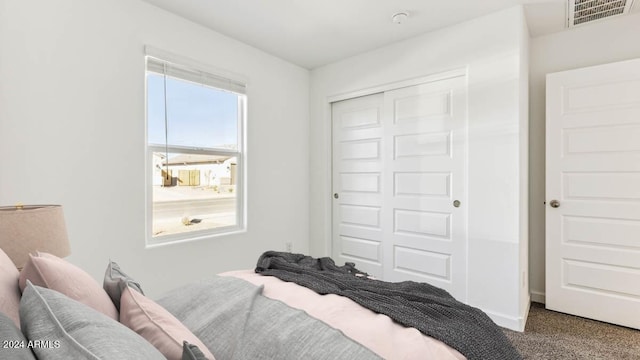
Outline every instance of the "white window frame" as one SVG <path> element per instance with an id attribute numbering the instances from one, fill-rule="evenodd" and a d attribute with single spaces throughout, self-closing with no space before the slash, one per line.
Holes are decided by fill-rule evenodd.
<path id="1" fill-rule="evenodd" d="M 241 76 L 218 70 L 189 59 L 150 47 L 146 45 L 145 50 L 145 162 L 146 216 L 145 220 L 146 244 L 147 248 L 165 245 L 199 240 L 245 232 L 247 227 L 247 221 L 246 200 L 247 196 L 246 175 L 246 135 L 247 105 L 246 82 Z M 236 177 L 236 225 L 156 236 L 153 235 L 153 152 L 228 156 L 237 158 Z M 238 146 L 236 151 L 222 148 L 208 148 L 149 143 L 148 135 L 147 72 L 158 72 L 149 69 L 149 61 L 153 62 L 157 68 L 159 62 L 167 63 L 178 69 L 178 76 L 171 76 L 178 79 L 206 85 L 218 89 L 232 92 L 239 95 L 238 108 Z"/>

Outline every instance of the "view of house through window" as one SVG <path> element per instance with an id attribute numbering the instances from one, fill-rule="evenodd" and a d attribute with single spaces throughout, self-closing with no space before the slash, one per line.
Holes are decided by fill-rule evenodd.
<path id="1" fill-rule="evenodd" d="M 151 243 L 170 241 L 235 230 L 243 227 L 242 206 L 242 177 L 243 169 L 242 136 L 245 96 L 242 92 L 235 91 L 244 87 L 230 85 L 221 78 L 196 70 L 147 57 L 147 130 L 151 194 Z"/>

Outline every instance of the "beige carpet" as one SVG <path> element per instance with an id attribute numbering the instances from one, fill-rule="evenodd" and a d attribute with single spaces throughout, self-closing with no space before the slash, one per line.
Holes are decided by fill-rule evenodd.
<path id="1" fill-rule="evenodd" d="M 640 360 L 640 331 L 587 319 L 546 310 L 543 304 L 532 303 L 524 333 L 519 333 L 504 329 L 505 333 L 525 359 L 604 359 L 608 360 L 629 359 Z M 632 316 L 640 316 L 640 314 L 628 314 Z"/>

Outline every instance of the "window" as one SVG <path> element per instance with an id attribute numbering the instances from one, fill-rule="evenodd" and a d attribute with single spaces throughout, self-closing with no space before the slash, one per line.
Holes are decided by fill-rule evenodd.
<path id="1" fill-rule="evenodd" d="M 244 228 L 244 152 L 243 148 L 246 100 L 245 86 L 241 83 L 206 72 L 189 65 L 178 64 L 148 55 L 146 59 L 147 134 L 148 198 L 148 245 L 199 238 L 206 236 L 237 231 Z"/>

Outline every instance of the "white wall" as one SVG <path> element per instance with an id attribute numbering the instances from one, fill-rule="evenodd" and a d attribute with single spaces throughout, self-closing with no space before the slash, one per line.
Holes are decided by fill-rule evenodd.
<path id="1" fill-rule="evenodd" d="M 295 250 L 306 252 L 308 248 L 308 107 L 309 75 L 308 71 L 161 10 L 141 1 L 123 0 L 0 0 L 0 152 L 2 159 L 0 178 L 0 205 L 50 203 L 63 204 L 73 253 L 69 259 L 101 280 L 109 258 L 119 262 L 125 271 L 139 279 L 146 291 L 154 296 L 181 283 L 231 269 L 252 268 L 261 252 L 270 249 L 284 249 L 284 242 L 291 241 Z M 248 78 L 248 233 L 145 250 L 145 139 L 144 56 L 143 47 L 147 44 Z"/>
<path id="2" fill-rule="evenodd" d="M 526 37 L 519 36 L 518 24 L 522 24 L 520 10 L 512 9 L 418 37 L 313 70 L 311 91 L 311 123 L 307 123 L 309 80 L 307 71 L 139 1 L 114 0 L 0 1 L 0 152 L 3 156 L 0 174 L 0 206 L 21 203 L 58 203 L 64 205 L 73 253 L 69 259 L 100 279 L 110 256 L 155 294 L 192 278 L 230 269 L 251 267 L 261 251 L 294 242 L 294 250 L 323 256 L 330 253 L 330 175 L 328 106 L 325 97 L 469 65 L 471 90 L 477 94 L 468 104 L 479 120 L 495 116 L 509 123 L 509 133 L 501 135 L 494 131 L 500 125 L 474 129 L 479 136 L 486 130 L 485 148 L 475 158 L 495 157 L 494 165 L 472 171 L 471 175 L 485 172 L 489 178 L 480 179 L 475 188 L 492 187 L 494 192 L 469 200 L 493 203 L 492 219 L 502 218 L 501 224 L 482 225 L 486 217 L 471 218 L 469 248 L 480 250 L 471 260 L 474 267 L 510 269 L 519 257 L 520 271 L 504 272 L 501 278 L 488 278 L 480 271 L 470 285 L 477 289 L 516 285 L 518 274 L 527 270 L 522 232 L 526 225 L 520 219 L 527 211 L 512 211 L 527 182 L 512 168 L 510 173 L 498 165 L 504 161 L 523 164 L 523 138 L 516 142 L 514 132 L 527 133 L 512 120 L 527 104 L 512 105 L 526 90 L 516 86 L 527 79 L 516 70 L 525 68 L 524 56 Z M 143 47 L 146 43 L 249 78 L 249 231 L 244 234 L 148 250 L 144 249 L 144 72 Z M 640 13 L 532 39 L 530 43 L 529 224 L 529 252 L 530 286 L 534 300 L 544 301 L 544 77 L 547 73 L 640 57 Z M 470 294 L 471 301 L 507 316 L 515 314 L 511 299 L 501 299 L 501 291 Z M 117 171 L 104 173 L 107 164 L 119 167 Z"/>
<path id="3" fill-rule="evenodd" d="M 590 24 L 553 34 L 531 39 L 530 58 L 530 206 L 529 214 L 530 262 L 530 287 L 533 301 L 544 302 L 545 280 L 545 199 L 545 75 L 549 73 L 624 60 L 640 57 L 640 42 L 638 38 L 640 31 L 640 12 Z"/>
<path id="4" fill-rule="evenodd" d="M 521 274 L 520 285 L 522 292 L 529 294 L 529 226 L 529 211 L 530 207 L 529 196 L 529 185 L 530 181 L 529 162 L 529 62 L 530 39 L 527 23 L 523 21 L 520 33 L 521 38 L 520 69 L 519 110 L 520 122 L 519 141 L 520 149 L 519 153 L 520 179 L 519 185 L 520 189 L 520 207 L 527 210 L 521 211 L 519 219 L 520 227 L 520 238 L 528 241 L 520 241 L 519 258 L 519 269 L 518 274 Z M 520 314 L 527 314 L 530 306 L 530 296 L 520 296 Z"/>
<path id="5" fill-rule="evenodd" d="M 469 272 L 468 302 L 483 309 L 498 323 L 513 328 L 523 328 L 525 315 L 520 304 L 528 302 L 528 292 L 520 280 L 527 272 L 526 266 L 521 270 L 522 259 L 527 257 L 526 219 L 527 137 L 526 90 L 527 63 L 524 59 L 527 34 L 522 7 L 515 7 L 510 9 L 401 42 L 315 69 L 311 72 L 310 175 L 310 251 L 317 256 L 330 254 L 331 213 L 330 116 L 328 97 L 458 68 L 468 68 L 469 96 L 469 163 L 468 234 Z"/>

